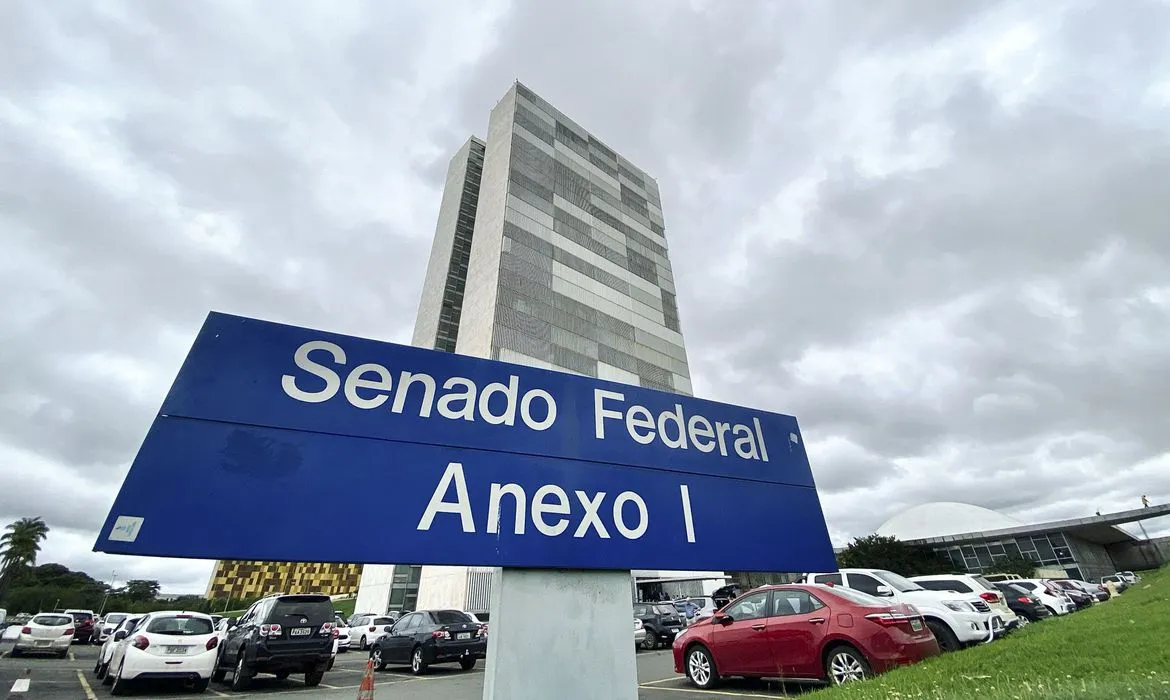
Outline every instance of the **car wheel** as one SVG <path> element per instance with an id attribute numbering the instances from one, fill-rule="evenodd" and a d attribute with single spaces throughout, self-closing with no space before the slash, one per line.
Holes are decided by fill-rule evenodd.
<path id="1" fill-rule="evenodd" d="M 1051 616 L 1057 616 L 1057 613 L 1055 609 L 1050 606 L 1045 606 Z"/>
<path id="2" fill-rule="evenodd" d="M 122 676 L 124 668 L 124 658 L 112 679 L 111 694 L 116 696 L 127 695 L 129 690 L 127 681 Z"/>
<path id="3" fill-rule="evenodd" d="M 462 670 L 467 671 L 472 670 L 475 666 L 477 661 L 475 657 L 466 657 L 460 659 L 460 666 Z"/>
<path id="4" fill-rule="evenodd" d="M 1020 615 L 1018 618 L 1017 628 L 1021 628 L 1027 626 L 1031 622 L 1026 616 Z"/>
<path id="5" fill-rule="evenodd" d="M 380 671 L 385 669 L 385 664 L 382 653 L 382 650 L 380 646 L 375 645 L 370 652 L 370 659 L 372 660 L 375 671 Z"/>
<path id="6" fill-rule="evenodd" d="M 368 647 L 367 639 L 364 634 L 360 639 L 360 650 L 365 651 Z"/>
<path id="7" fill-rule="evenodd" d="M 646 634 L 641 644 L 644 650 L 654 650 L 657 646 L 657 634 L 650 629 L 646 629 Z"/>
<path id="8" fill-rule="evenodd" d="M 422 647 L 415 647 L 412 653 L 411 660 L 411 669 L 413 674 L 418 675 L 422 675 L 427 672 L 428 666 L 424 660 Z"/>
<path id="9" fill-rule="evenodd" d="M 942 652 L 946 653 L 959 650 L 961 646 L 956 636 L 946 624 L 942 622 L 934 620 L 927 620 L 927 625 L 935 637 Z"/>
<path id="10" fill-rule="evenodd" d="M 840 646 L 833 649 L 826 658 L 825 671 L 831 683 L 835 685 L 842 685 L 853 682 L 863 680 L 872 674 L 870 667 L 860 652 L 850 646 Z"/>
<path id="11" fill-rule="evenodd" d="M 318 685 L 322 682 L 324 675 L 324 670 L 314 670 L 306 673 L 305 678 L 305 685 L 308 687 L 314 687 Z"/>
<path id="12" fill-rule="evenodd" d="M 248 674 L 245 662 L 245 655 L 243 650 L 240 650 L 234 670 L 231 685 L 232 691 L 240 691 L 247 690 L 251 683 L 251 678 Z"/>
<path id="13" fill-rule="evenodd" d="M 710 652 L 704 646 L 694 646 L 687 652 L 685 672 L 687 676 L 696 687 L 703 689 L 715 688 L 719 681 L 718 673 Z"/>

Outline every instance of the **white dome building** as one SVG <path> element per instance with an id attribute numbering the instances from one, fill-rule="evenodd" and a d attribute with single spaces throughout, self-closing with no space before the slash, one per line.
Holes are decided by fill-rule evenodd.
<path id="1" fill-rule="evenodd" d="M 978 506 L 959 502 L 934 502 L 913 507 L 889 519 L 877 529 L 877 535 L 892 536 L 904 541 L 950 536 L 960 534 L 991 531 L 1026 526 L 1024 522 L 998 512 Z"/>

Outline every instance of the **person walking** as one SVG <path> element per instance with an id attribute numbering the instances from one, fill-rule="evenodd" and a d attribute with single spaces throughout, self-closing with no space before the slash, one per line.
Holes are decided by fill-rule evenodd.
<path id="1" fill-rule="evenodd" d="M 1141 502 L 1142 500 L 1143 507 L 1148 508 L 1149 506 L 1149 501 L 1147 495 L 1143 494 L 1141 497 Z"/>

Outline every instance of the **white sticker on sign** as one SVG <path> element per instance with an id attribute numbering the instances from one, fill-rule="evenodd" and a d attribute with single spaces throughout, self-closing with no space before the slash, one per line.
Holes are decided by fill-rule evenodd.
<path id="1" fill-rule="evenodd" d="M 108 538 L 110 541 L 129 542 L 135 542 L 145 518 L 133 516 L 119 516 L 115 522 Z"/>

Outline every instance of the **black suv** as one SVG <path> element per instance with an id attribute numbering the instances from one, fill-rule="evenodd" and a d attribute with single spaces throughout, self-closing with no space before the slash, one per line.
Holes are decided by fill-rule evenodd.
<path id="1" fill-rule="evenodd" d="M 652 650 L 656 648 L 661 644 L 666 645 L 671 644 L 679 632 L 687 626 L 682 616 L 672 602 L 660 602 L 658 603 L 638 603 L 634 605 L 633 616 L 642 621 L 646 634 L 642 644 L 645 649 Z"/>
<path id="2" fill-rule="evenodd" d="M 332 658 L 335 615 L 331 599 L 325 595 L 280 595 L 268 596 L 256 602 L 238 619 L 230 618 L 212 679 L 222 683 L 227 673 L 232 672 L 232 690 L 246 690 L 256 673 L 271 673 L 281 680 L 294 673 L 305 673 L 305 685 L 311 687 L 320 684 Z"/>

